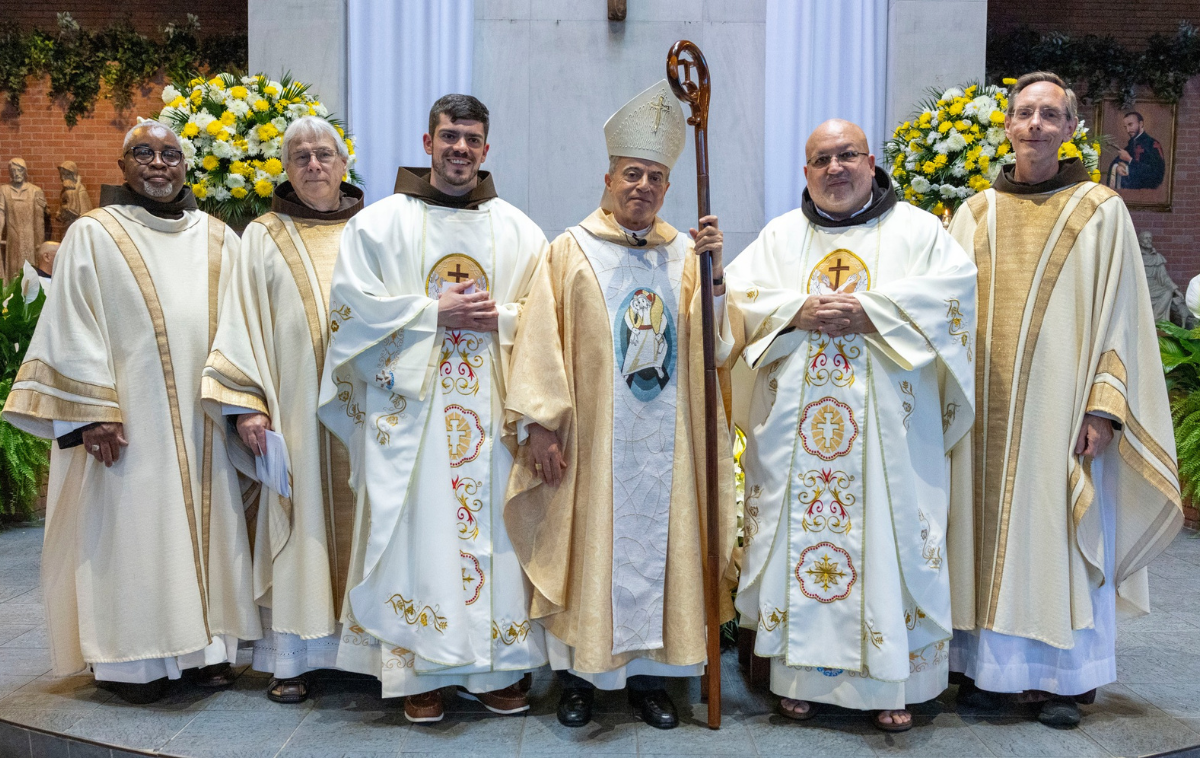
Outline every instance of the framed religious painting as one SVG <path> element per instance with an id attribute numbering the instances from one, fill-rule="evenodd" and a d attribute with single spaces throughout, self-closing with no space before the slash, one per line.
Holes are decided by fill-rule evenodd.
<path id="1" fill-rule="evenodd" d="M 1162 211 L 1171 210 L 1174 175 L 1177 123 L 1177 104 L 1160 100 L 1139 98 L 1129 107 L 1123 107 L 1118 100 L 1106 100 L 1101 104 L 1100 131 L 1103 135 L 1099 166 L 1102 181 L 1120 194 L 1129 208 Z"/>

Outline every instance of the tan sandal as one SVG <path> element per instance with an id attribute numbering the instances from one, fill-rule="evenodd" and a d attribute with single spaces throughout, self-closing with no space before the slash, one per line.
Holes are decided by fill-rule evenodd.
<path id="1" fill-rule="evenodd" d="M 780 713 L 786 717 L 798 721 L 804 721 L 814 717 L 817 711 L 816 704 L 810 701 L 799 700 L 788 698 L 781 698 L 779 705 Z M 801 712 L 789 709 L 784 702 L 803 703 L 807 705 L 807 709 Z"/>
<path id="2" fill-rule="evenodd" d="M 875 712 L 872 721 L 875 727 L 885 732 L 894 733 L 898 733 L 907 731 L 911 729 L 913 725 L 912 714 L 906 709 L 892 709 L 890 710 L 880 710 Z M 904 713 L 909 715 L 907 722 L 901 723 L 885 723 L 881 719 L 885 713 L 896 714 Z"/>
<path id="3" fill-rule="evenodd" d="M 297 704 L 305 701 L 308 696 L 307 686 L 305 680 L 301 678 L 284 679 L 272 678 L 268 687 L 267 696 L 271 701 L 283 704 Z"/>

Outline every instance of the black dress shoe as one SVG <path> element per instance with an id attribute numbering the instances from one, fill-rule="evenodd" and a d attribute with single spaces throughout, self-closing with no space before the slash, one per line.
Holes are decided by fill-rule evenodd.
<path id="1" fill-rule="evenodd" d="M 127 703 L 134 705 L 146 705 L 156 702 L 165 696 L 168 685 L 168 679 L 165 677 L 146 683 L 137 684 L 133 683 L 106 681 L 98 682 L 103 687 L 111 691 Z"/>
<path id="2" fill-rule="evenodd" d="M 580 727 L 585 725 L 591 720 L 594 697 L 593 689 L 575 688 L 567 688 L 562 691 L 557 711 L 557 716 L 560 723 L 568 727 Z"/>
<path id="3" fill-rule="evenodd" d="M 675 706 L 664 689 L 641 691 L 629 690 L 629 700 L 636 714 L 649 726 L 660 729 L 672 729 L 678 726 L 678 716 Z"/>
<path id="4" fill-rule="evenodd" d="M 1082 717 L 1081 710 L 1073 697 L 1055 697 L 1042 703 L 1038 718 L 1040 722 L 1048 726 L 1059 728 L 1074 728 L 1078 726 Z"/>
<path id="5" fill-rule="evenodd" d="M 198 668 L 192 676 L 194 681 L 198 686 L 209 689 L 225 687 L 231 685 L 236 677 L 235 673 L 229 663 L 220 663 Z"/>

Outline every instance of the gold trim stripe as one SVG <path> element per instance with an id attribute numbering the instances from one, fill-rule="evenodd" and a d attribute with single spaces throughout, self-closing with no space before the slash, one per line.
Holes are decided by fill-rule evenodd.
<path id="1" fill-rule="evenodd" d="M 202 398 L 225 404 L 252 409 L 267 415 L 268 410 L 263 399 L 257 395 L 233 389 L 228 387 L 217 379 L 211 376 L 204 376 L 202 380 L 201 393 Z"/>
<path id="2" fill-rule="evenodd" d="M 1088 412 L 1099 411 L 1110 414 L 1127 427 L 1127 431 L 1134 436 L 1161 465 L 1178 478 L 1178 471 L 1176 462 L 1142 425 L 1130 411 L 1126 398 L 1117 388 L 1108 383 L 1098 382 L 1092 387 L 1087 407 Z"/>
<path id="3" fill-rule="evenodd" d="M 1115 377 L 1124 385 L 1128 385 L 1127 372 L 1125 365 L 1115 350 L 1109 350 L 1102 354 L 1098 363 L 1097 374 L 1106 373 Z"/>
<path id="4" fill-rule="evenodd" d="M 208 296 L 209 312 L 208 349 L 210 353 L 215 339 L 218 322 L 218 299 L 225 229 L 225 223 L 210 215 L 208 219 Z M 201 487 L 202 510 L 202 541 L 205 552 L 205 575 L 207 583 L 211 564 L 211 510 L 214 425 L 213 419 L 205 413 Z"/>
<path id="5" fill-rule="evenodd" d="M 4 411 L 23 415 L 50 421 L 55 420 L 75 422 L 101 422 L 122 423 L 123 419 L 120 409 L 113 406 L 84 404 L 71 401 L 31 389 L 18 388 L 11 391 L 4 405 Z"/>
<path id="6" fill-rule="evenodd" d="M 119 402 L 118 395 L 114 388 L 78 381 L 65 376 L 40 359 L 31 359 L 21 364 L 14 382 L 30 381 L 39 383 L 71 394 L 107 402 Z"/>
<path id="7" fill-rule="evenodd" d="M 987 376 L 992 359 L 989 325 L 991 321 L 991 289 L 993 253 L 989 231 L 988 196 L 996 194 L 984 192 L 976 195 L 967 202 L 977 224 L 973 241 L 973 256 L 977 269 L 977 299 L 976 318 L 977 348 L 981 353 L 975 364 L 976 417 L 972 431 L 974 475 L 973 490 L 973 522 L 978 525 L 975 536 L 976 578 L 983 578 L 985 553 L 982 546 L 986 523 L 985 482 L 990 409 Z M 980 342 L 986 340 L 986 346 L 980 349 Z"/>
<path id="8" fill-rule="evenodd" d="M 1003 500 L 1000 504 L 996 550 L 992 565 L 991 581 L 985 625 L 989 629 L 995 622 L 1006 556 L 1009 525 L 1028 389 L 1028 377 L 1044 319 L 1047 305 L 1063 268 L 1080 232 L 1095 213 L 1099 205 L 1111 195 L 1111 189 L 1097 185 L 1086 191 L 1078 201 L 1054 242 L 1037 287 L 1018 371 L 1013 375 L 1015 399 L 1008 436 L 1006 460 L 1004 466 Z M 1074 192 L 1065 202 L 1075 197 Z"/>
<path id="9" fill-rule="evenodd" d="M 230 361 L 218 350 L 212 350 L 207 361 L 207 366 L 224 376 L 240 387 L 257 390 L 261 390 L 259 383 L 253 380 Z"/>
<path id="10" fill-rule="evenodd" d="M 102 209 L 97 209 L 86 214 L 100 223 L 112 238 L 125 260 L 142 295 L 154 329 L 169 407 L 187 519 L 189 526 L 199 593 L 206 634 L 211 639 L 211 633 L 208 623 L 207 591 L 201 559 L 201 547 L 198 542 L 196 514 L 194 508 L 194 497 L 190 477 L 190 470 L 182 427 L 178 395 L 164 314 L 145 261 L 136 245 L 113 213 Z"/>

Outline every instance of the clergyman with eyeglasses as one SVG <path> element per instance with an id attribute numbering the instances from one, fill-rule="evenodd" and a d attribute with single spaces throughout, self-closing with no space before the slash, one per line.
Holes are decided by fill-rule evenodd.
<path id="1" fill-rule="evenodd" d="M 57 256 L 45 308 L 3 411 L 6 420 L 25 431 L 57 442 L 52 451 L 41 578 L 54 674 L 64 676 L 88 671 L 130 703 L 149 703 L 163 696 L 168 679 L 179 679 L 184 669 L 201 686 L 229 685 L 239 640 L 259 638 L 261 630 L 252 592 L 249 548 L 238 477 L 226 451 L 226 430 L 205 417 L 200 404 L 200 371 L 206 358 L 240 241 L 223 222 L 199 210 L 185 179 L 185 163 L 177 135 L 156 122 L 142 122 L 127 133 L 119 162 L 126 183 L 102 188 L 100 207 L 86 213 L 69 227 Z"/>
<path id="2" fill-rule="evenodd" d="M 991 188 L 969 199 L 956 213 L 950 231 L 973 256 L 979 268 L 976 355 L 977 424 L 956 454 L 956 462 L 973 471 L 973 486 L 956 489 L 952 503 L 950 544 L 955 632 L 950 667 L 966 676 L 959 689 L 959 701 L 984 705 L 1002 692 L 1039 705 L 1039 720 L 1054 727 L 1072 727 L 1082 719 L 1079 704 L 1093 701 L 1096 688 L 1116 680 L 1116 608 L 1149 612 L 1146 565 L 1170 543 L 1182 523 L 1174 440 L 1148 289 L 1136 234 L 1125 204 L 1115 191 L 1093 181 L 1078 158 L 1059 160 L 1058 148 L 1073 135 L 1078 123 L 1076 97 L 1061 77 L 1044 71 L 1023 75 L 1012 88 L 1004 125 L 1016 161 L 1004 167 Z"/>
<path id="3" fill-rule="evenodd" d="M 279 703 L 298 703 L 307 699 L 306 671 L 335 667 L 354 516 L 354 498 L 349 486 L 349 459 L 345 447 L 320 425 L 317 416 L 318 392 L 329 333 L 327 310 L 330 284 L 345 223 L 363 208 L 363 191 L 344 181 L 351 156 L 343 137 L 328 120 L 308 115 L 289 124 L 279 148 L 288 180 L 275 188 L 271 211 L 247 226 L 201 386 L 205 409 L 216 424 L 229 429 L 230 454 L 238 468 L 257 485 L 248 494 L 254 557 L 254 594 L 261 611 L 264 637 L 255 643 L 253 668 L 272 674 L 266 696 Z M 268 436 L 285 443 L 290 485 L 287 491 L 261 476 L 255 460 L 268 456 Z"/>
<path id="4" fill-rule="evenodd" d="M 837 118 L 819 125 L 806 142 L 805 189 L 801 207 L 772 220 L 728 268 L 732 296 L 745 321 L 743 359 L 756 371 L 743 462 L 746 488 L 744 554 L 736 603 L 743 625 L 756 631 L 755 654 L 771 659 L 771 691 L 781 697 L 780 713 L 797 721 L 813 717 L 823 703 L 872 712 L 877 729 L 897 733 L 913 726 L 908 704 L 931 700 L 947 687 L 951 614 L 945 540 L 952 477 L 946 454 L 972 425 L 974 392 L 973 334 L 976 269 L 935 216 L 898 200 L 887 175 L 876 167 L 862 129 Z"/>

